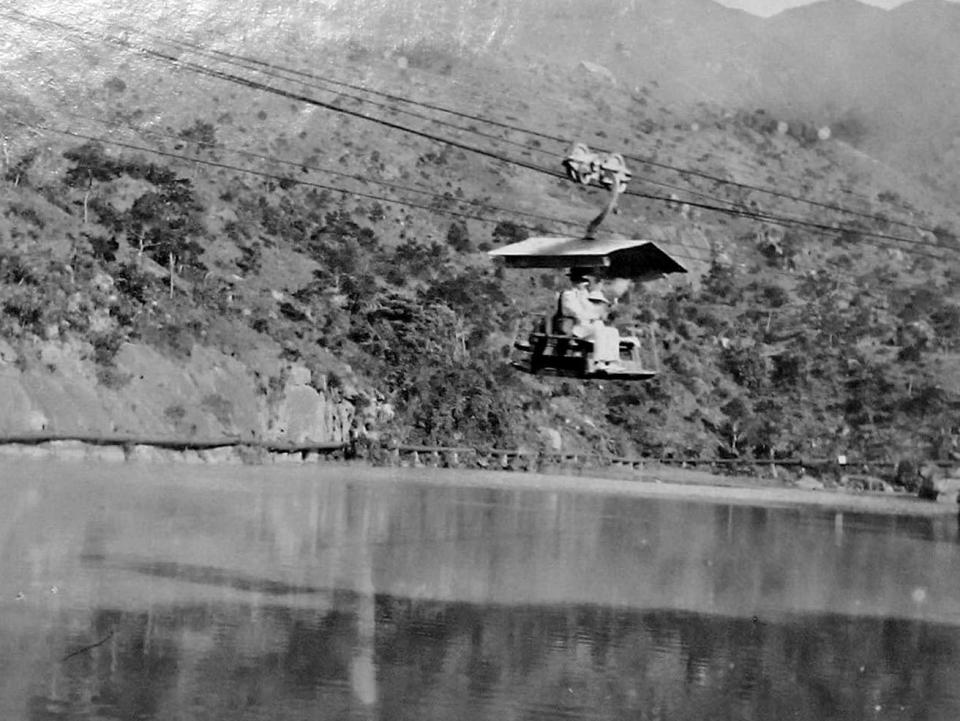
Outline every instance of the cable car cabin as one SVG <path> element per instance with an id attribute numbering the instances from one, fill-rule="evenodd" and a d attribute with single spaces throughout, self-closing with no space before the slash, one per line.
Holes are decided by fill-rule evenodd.
<path id="1" fill-rule="evenodd" d="M 659 364 L 655 340 L 650 328 L 639 334 L 619 335 L 616 358 L 597 359 L 594 340 L 575 335 L 573 331 L 574 319 L 563 316 L 559 298 L 552 312 L 533 319 L 526 338 L 515 340 L 513 365 L 524 372 L 591 379 L 645 380 L 657 375 Z M 580 239 L 556 237 L 534 237 L 489 252 L 491 256 L 501 259 L 507 268 L 537 268 L 576 269 L 606 280 L 627 279 L 638 282 L 648 282 L 672 273 L 685 273 L 686 269 L 651 241 L 610 239 Z"/>
<path id="2" fill-rule="evenodd" d="M 657 374 L 658 360 L 654 339 L 651 334 L 648 347 L 644 348 L 642 340 L 635 336 L 621 337 L 619 344 L 619 361 L 614 364 L 595 360 L 592 356 L 593 342 L 562 331 L 556 333 L 550 325 L 557 319 L 544 317 L 536 320 L 526 340 L 516 340 L 513 348 L 521 354 L 510 362 L 513 366 L 527 373 L 572 377 L 588 379 L 643 380 L 651 378 Z"/>

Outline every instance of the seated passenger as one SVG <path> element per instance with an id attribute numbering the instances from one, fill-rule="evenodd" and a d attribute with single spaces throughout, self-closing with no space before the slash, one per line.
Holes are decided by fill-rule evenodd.
<path id="1" fill-rule="evenodd" d="M 588 301 L 590 305 L 592 319 L 589 324 L 588 333 L 592 338 L 594 345 L 593 358 L 597 361 L 611 366 L 619 365 L 620 357 L 620 337 L 619 332 L 616 328 L 606 324 L 611 304 L 604 294 L 598 287 L 588 293 Z"/>
<path id="2" fill-rule="evenodd" d="M 554 332 L 571 335 L 592 342 L 591 359 L 595 362 L 605 365 L 612 370 L 619 370 L 619 346 L 620 340 L 618 331 L 604 323 L 608 311 L 609 301 L 598 288 L 591 292 L 590 287 L 596 280 L 587 270 L 574 268 L 570 272 L 572 287 L 560 293 L 557 316 L 554 321 Z"/>
<path id="3" fill-rule="evenodd" d="M 593 278 L 586 270 L 574 268 L 568 273 L 572 286 L 559 294 L 557 313 L 554 318 L 552 331 L 557 334 L 566 335 L 572 334 L 572 328 L 589 324 L 593 311 L 588 300 L 589 291 Z"/>
<path id="4" fill-rule="evenodd" d="M 635 335 L 621 335 L 618 330 L 609 324 L 609 315 L 613 304 L 606 297 L 602 290 L 596 288 L 589 293 L 588 298 L 593 308 L 593 311 L 601 323 L 613 330 L 617 330 L 618 342 L 621 345 L 625 343 L 634 346 L 640 346 L 640 341 Z"/>

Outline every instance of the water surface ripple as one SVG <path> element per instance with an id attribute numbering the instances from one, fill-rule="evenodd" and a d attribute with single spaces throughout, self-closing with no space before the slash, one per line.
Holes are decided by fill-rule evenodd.
<path id="1" fill-rule="evenodd" d="M 778 719 L 960 719 L 960 546 L 954 516 L 894 516 L 814 507 L 766 508 L 663 498 L 634 498 L 555 490 L 410 483 L 383 471 L 337 467 L 304 469 L 87 466 L 46 462 L 0 470 L 0 719 L 291 719 L 545 719 Z"/>

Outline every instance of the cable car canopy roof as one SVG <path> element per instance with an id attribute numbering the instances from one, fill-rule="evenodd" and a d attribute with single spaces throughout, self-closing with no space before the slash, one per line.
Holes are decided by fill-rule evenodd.
<path id="1" fill-rule="evenodd" d="M 557 268 L 578 267 L 603 269 L 603 276 L 648 280 L 672 273 L 687 273 L 686 269 L 653 242 L 646 240 L 614 239 L 592 239 L 553 237 L 533 237 L 488 252 L 491 257 L 502 258 L 508 268 Z"/>

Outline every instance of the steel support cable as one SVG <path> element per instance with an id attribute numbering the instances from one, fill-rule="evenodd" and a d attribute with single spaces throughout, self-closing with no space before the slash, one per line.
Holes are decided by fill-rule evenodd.
<path id="1" fill-rule="evenodd" d="M 41 132 L 51 132 L 83 140 L 98 142 L 123 148 L 129 150 L 148 153 L 165 157 L 262 177 L 280 182 L 289 181 L 295 184 L 329 191 L 345 195 L 359 197 L 451 216 L 491 224 L 502 222 L 502 217 L 493 217 L 477 214 L 471 214 L 439 208 L 433 206 L 401 200 L 304 180 L 294 180 L 287 176 L 185 155 L 74 131 L 32 124 L 14 118 L 9 121 L 24 127 Z M 581 228 L 582 223 L 544 216 L 538 216 L 552 223 Z M 680 258 L 707 263 L 707 259 L 681 254 L 673 254 Z M 517 227 L 534 232 L 539 228 L 517 224 Z M 694 249 L 698 247 L 675 242 L 673 245 Z M 511 213 L 515 211 L 491 207 L 491 209 Z"/>
<path id="2" fill-rule="evenodd" d="M 389 113 L 402 113 L 428 122 L 516 147 L 526 152 L 539 152 L 555 158 L 556 153 L 471 128 L 448 123 L 442 120 L 338 91 L 307 83 L 301 80 L 294 80 L 278 73 L 284 73 L 309 77 L 315 81 L 330 85 L 347 87 L 373 93 L 359 86 L 285 68 L 268 63 L 220 51 L 208 50 L 184 41 L 169 39 L 147 33 L 138 33 L 159 42 L 179 47 L 192 54 L 213 59 L 224 57 L 229 58 L 225 62 L 231 63 L 243 69 L 262 73 L 270 77 L 299 83 L 309 88 L 316 89 L 326 92 L 336 92 L 339 96 L 377 107 Z M 696 189 L 675 185 L 648 177 L 637 178 L 651 185 L 690 194 L 694 196 L 727 204 L 733 207 L 737 203 Z M 457 114 L 479 122 L 500 125 L 494 121 L 490 121 L 478 116 L 442 109 L 445 112 Z M 420 103 L 399 96 L 382 93 L 393 101 L 420 105 Z M 257 70 L 257 67 L 267 67 L 273 70 Z M 439 107 L 423 103 L 425 107 Z M 536 134 L 529 130 L 524 132 L 531 134 Z"/>
<path id="3" fill-rule="evenodd" d="M 139 146 L 106 138 L 92 136 L 81 133 L 27 123 L 16 119 L 10 121 L 31 130 L 42 132 L 51 132 L 84 140 L 94 141 L 123 148 L 204 165 L 231 170 L 279 181 L 291 180 L 289 177 L 193 157 L 152 148 Z M 349 195 L 378 200 L 392 204 L 426 210 L 430 212 L 454 216 L 492 224 L 500 220 L 477 215 L 470 215 L 395 199 L 383 197 L 307 181 L 293 181 L 300 185 L 327 190 L 344 195 Z M 712 263 L 712 258 L 675 252 L 674 248 L 679 247 L 709 253 L 709 249 L 691 245 L 676 241 L 665 241 L 674 257 L 698 263 Z M 796 279 L 796 274 L 783 269 L 767 268 L 767 272 Z M 861 279 L 852 273 L 835 269 L 832 275 L 851 280 Z M 559 224 L 580 227 L 581 223 L 551 218 L 550 220 Z M 796 271 L 818 272 L 821 268 L 809 267 L 797 267 Z M 528 230 L 536 230 L 527 226 L 518 225 Z"/>
<path id="4" fill-rule="evenodd" d="M 53 132 L 72 137 L 100 142 L 139 151 L 182 160 L 191 163 L 199 163 L 210 166 L 228 169 L 280 181 L 290 181 L 289 177 L 216 162 L 121 142 L 53 128 L 48 128 L 14 120 L 19 125 L 36 130 Z M 340 194 L 357 196 L 448 215 L 491 223 L 498 221 L 478 215 L 472 215 L 439 209 L 434 207 L 384 197 L 306 181 L 293 181 L 300 185 L 319 188 Z M 711 258 L 677 253 L 672 251 L 675 257 L 700 263 L 712 262 Z M 667 245 L 682 247 L 709 253 L 707 249 L 678 242 L 667 241 Z M 770 273 L 796 278 L 794 274 L 782 269 L 768 269 Z M 555 223 L 579 227 L 580 223 L 550 218 Z M 835 271 L 833 275 L 857 279 L 853 274 L 842 271 Z M 816 271 L 820 269 L 812 268 L 796 268 L 800 270 Z M 936 258 L 940 257 L 914 251 L 917 254 Z"/>
<path id="5" fill-rule="evenodd" d="M 33 124 L 11 118 L 11 122 L 37 131 L 54 133 L 83 140 L 99 142 L 135 151 L 143 152 L 232 171 L 254 175 L 281 182 L 291 182 L 297 185 L 325 190 L 345 195 L 350 195 L 367 199 L 414 208 L 455 217 L 491 223 L 496 223 L 503 219 L 495 219 L 481 215 L 448 210 L 429 205 L 377 195 L 360 191 L 344 189 L 336 186 L 304 180 L 295 180 L 287 176 L 205 159 L 198 158 L 162 150 L 58 128 Z M 536 230 L 536 228 L 516 224 L 526 230 Z M 569 221 L 555 220 L 554 222 L 565 224 Z"/>
<path id="6" fill-rule="evenodd" d="M 245 69 L 250 69 L 254 66 L 269 69 L 258 71 L 271 77 L 291 80 L 277 72 L 309 78 L 314 81 L 361 91 L 384 97 L 392 101 L 422 106 L 487 124 L 569 145 L 569 140 L 536 131 L 435 105 L 421 102 L 393 94 L 381 92 L 350 83 L 223 51 L 207 49 L 195 44 L 140 32 L 144 36 L 169 45 L 177 46 L 193 54 L 211 58 L 222 58 Z M 625 154 L 625 158 L 647 165 L 683 174 L 698 176 L 712 181 L 767 194 L 782 198 L 876 221 L 928 232 L 935 230 L 914 224 L 805 198 L 769 188 L 765 188 L 722 178 L 691 169 L 666 164 L 647 158 Z M 355 96 L 341 93 L 345 97 L 393 112 L 397 112 L 468 133 L 518 147 L 528 152 L 548 152 L 542 149 L 469 128 L 447 123 L 441 120 Z M 731 201 L 694 188 L 679 186 L 643 176 L 643 182 L 734 206 L 737 201 Z M 325 88 L 303 83 L 309 87 L 335 93 Z"/>
<path id="7" fill-rule="evenodd" d="M 494 134 L 484 132 L 475 128 L 466 127 L 424 114 L 379 102 L 309 83 L 301 79 L 288 77 L 288 75 L 298 75 L 295 71 L 277 67 L 273 69 L 261 69 L 265 67 L 271 68 L 270 64 L 237 57 L 237 59 L 223 59 L 221 55 L 230 55 L 214 51 L 209 51 L 182 41 L 154 37 L 149 34 L 142 33 L 158 42 L 176 46 L 186 52 L 216 61 L 235 65 L 242 69 L 260 73 L 269 77 L 290 82 L 294 82 L 312 89 L 336 94 L 342 97 L 379 108 L 389 113 L 399 113 L 460 132 L 466 133 L 515 147 L 527 152 L 537 152 L 553 156 L 557 155 L 546 150 Z M 315 81 L 337 86 L 349 84 L 316 77 Z M 478 122 L 487 122 L 477 118 Z"/>
<path id="8" fill-rule="evenodd" d="M 401 102 L 419 106 L 482 123 L 568 145 L 570 140 L 516 125 L 426 102 L 413 99 L 309 72 L 286 67 L 247 56 L 240 55 L 220 50 L 208 49 L 202 46 L 184 41 L 166 39 L 156 35 L 141 32 L 141 34 L 163 42 L 173 43 L 189 49 L 193 52 L 210 54 L 237 61 L 277 70 L 333 85 L 360 91 L 386 98 L 394 102 Z M 686 168 L 660 163 L 649 158 L 627 155 L 628 159 L 684 174 L 693 174 L 711 181 L 770 194 L 784 198 L 829 208 L 841 212 L 861 214 L 861 212 L 792 195 L 774 189 L 738 182 Z M 877 220 L 885 220 L 916 229 L 931 230 L 923 227 L 866 214 L 867 217 Z M 869 200 L 867 196 L 853 194 L 858 198 Z M 841 192 L 852 192 L 841 188 Z"/>
<path id="9" fill-rule="evenodd" d="M 459 131 L 473 134 L 499 142 L 503 142 L 521 148 L 525 151 L 533 151 L 553 155 L 544 150 L 535 148 L 524 144 L 455 125 L 414 113 L 406 113 L 420 119 L 446 126 Z M 648 184 L 689 194 L 729 205 L 732 209 L 736 206 L 735 202 L 724 199 L 699 191 L 646 177 L 639 177 L 638 179 Z M 391 112 L 396 111 L 405 112 L 399 109 L 377 103 L 371 103 L 375 106 Z M 535 218 L 541 217 L 535 214 L 518 211 L 507 211 Z M 345 95 L 345 97 L 362 102 L 370 102 L 354 96 Z M 667 201 L 678 203 L 685 203 L 684 199 L 666 199 Z M 162 40 L 168 44 L 181 44 L 180 41 Z M 479 204 L 475 201 L 469 201 L 461 200 L 460 202 L 471 204 Z M 555 175 L 559 178 L 566 177 L 559 173 Z M 328 170 L 323 172 L 337 172 Z"/>
<path id="10" fill-rule="evenodd" d="M 724 178 L 690 168 L 682 168 L 659 162 L 650 158 L 628 154 L 624 154 L 625 158 L 635 162 L 673 171 L 682 175 L 685 174 L 745 190 L 763 193 L 772 196 L 866 219 L 931 233 L 936 229 L 848 208 L 806 198 L 772 188 L 757 186 Z M 857 196 L 864 200 L 871 201 L 868 197 Z"/>
<path id="11" fill-rule="evenodd" d="M 309 181 L 292 180 L 287 176 L 189 156 L 102 137 L 94 136 L 79 132 L 32 124 L 16 119 L 9 119 L 13 123 L 32 130 L 42 132 L 50 132 L 83 140 L 99 142 L 135 151 L 143 152 L 170 158 L 262 177 L 280 182 L 290 181 L 298 185 L 326 190 L 344 195 L 360 197 L 451 216 L 491 224 L 502 222 L 502 217 L 491 217 L 442 209 L 427 205 L 391 198 Z M 581 228 L 582 223 L 544 216 L 542 217 L 556 224 Z M 672 253 L 675 257 L 698 262 L 709 262 L 709 259 L 680 253 Z M 670 246 L 677 246 L 694 250 L 702 250 L 696 246 L 671 241 Z M 520 228 L 537 232 L 538 228 L 516 224 Z"/>
<path id="12" fill-rule="evenodd" d="M 184 142 L 191 142 L 195 144 L 272 162 L 348 178 L 407 192 L 412 192 L 429 195 L 450 203 L 472 205 L 480 208 L 498 211 L 536 220 L 563 224 L 578 228 L 582 223 L 559 220 L 552 217 L 526 211 L 505 208 L 473 200 L 455 198 L 444 194 L 349 173 L 259 154 L 249 151 L 229 148 L 221 144 L 192 141 L 180 137 L 149 130 L 138 129 L 130 125 L 125 125 L 136 133 L 144 132 Z M 100 123 L 107 125 L 108 122 L 64 111 L 64 115 Z M 285 178 L 290 181 L 302 183 L 294 178 Z M 556 173 L 557 178 L 562 178 L 562 174 Z M 477 220 L 487 220 L 478 216 Z"/>
<path id="13" fill-rule="evenodd" d="M 557 155 L 549 151 L 471 128 L 467 128 L 417 113 L 352 95 L 332 90 L 289 78 L 274 72 L 256 69 L 250 65 L 270 65 L 266 63 L 254 63 L 245 59 L 233 63 L 244 69 L 262 73 L 270 77 L 299 83 L 324 92 L 336 92 L 339 96 L 377 107 L 389 113 L 400 113 L 461 132 L 488 139 L 518 148 L 527 153 L 534 152 L 546 154 L 553 158 Z M 652 178 L 634 174 L 635 178 L 651 185 L 681 192 L 734 207 L 737 203 L 693 188 L 676 185 Z M 189 53 L 215 59 L 221 54 L 215 51 L 206 52 L 194 49 L 181 41 L 160 39 L 161 42 L 177 45 L 186 45 Z M 334 85 L 351 85 L 314 76 L 317 80 Z M 466 116 L 481 122 L 489 122 L 477 116 Z M 403 102 L 414 103 L 412 101 L 390 96 Z M 287 70 L 288 73 L 295 73 L 291 70 Z M 685 202 L 681 199 L 674 202 Z"/>
<path id="14" fill-rule="evenodd" d="M 876 239 L 877 242 L 866 243 L 875 247 L 896 249 L 908 253 L 947 261 L 947 257 L 916 248 L 903 248 L 892 243 L 900 243 L 927 248 L 932 245 L 919 240 L 887 235 L 853 228 L 845 229 L 807 220 L 738 209 L 725 209 L 693 201 L 678 201 L 647 193 L 627 190 L 622 194 L 656 201 L 687 205 L 691 207 L 722 213 L 747 219 L 759 220 L 774 225 L 810 229 L 826 234 L 834 235 L 851 232 L 866 238 Z M 943 251 L 957 253 L 955 257 L 960 258 L 960 248 L 955 250 L 943 249 Z"/>
<path id="15" fill-rule="evenodd" d="M 10 119 L 13 123 L 39 132 L 51 132 L 84 140 L 99 142 L 131 150 L 148 153 L 165 157 L 267 178 L 278 181 L 290 181 L 290 177 L 267 172 L 251 169 L 132 144 L 107 138 L 92 136 L 74 131 L 70 131 L 27 123 L 16 119 Z M 308 181 L 291 181 L 296 184 L 327 190 L 341 194 L 377 200 L 397 205 L 493 224 L 503 219 L 476 215 L 471 215 L 397 199 L 393 199 Z M 710 249 L 692 245 L 677 241 L 662 241 L 665 245 L 669 246 L 674 257 L 699 263 L 710 263 L 713 259 L 701 256 L 675 252 L 674 248 L 679 247 L 710 255 Z M 582 223 L 544 216 L 546 220 L 557 224 L 580 228 Z M 796 279 L 795 274 L 783 269 L 769 268 L 767 272 Z M 832 274 L 852 280 L 859 280 L 858 275 L 837 269 Z M 814 272 L 821 269 L 811 266 L 795 268 L 796 270 Z M 517 225 L 528 230 L 537 230 L 528 226 Z"/>
<path id="16" fill-rule="evenodd" d="M 313 182 L 293 179 L 288 176 L 233 165 L 133 144 L 101 136 L 94 136 L 72 130 L 67 130 L 28 123 L 11 117 L 10 122 L 35 131 L 50 132 L 83 140 L 98 142 L 130 150 L 148 153 L 178 160 L 250 174 L 281 182 L 288 181 L 295 184 L 381 201 L 393 204 L 491 224 L 502 222 L 502 217 L 492 217 L 476 214 L 469 214 L 393 198 L 385 197 Z M 574 228 L 582 228 L 583 222 L 539 215 L 535 218 L 559 225 Z M 680 242 L 669 241 L 669 245 L 698 251 L 706 249 Z M 507 213 L 515 213 L 522 212 L 483 204 L 482 209 Z M 706 258 L 696 256 L 674 253 L 676 257 L 699 262 L 708 262 Z M 295 163 L 253 153 L 255 157 L 270 161 L 300 165 Z M 531 231 L 537 231 L 541 228 L 517 224 L 516 226 Z M 215 146 L 223 151 L 245 153 L 222 146 Z M 166 136 L 180 140 L 184 139 L 174 136 Z M 399 189 L 406 189 L 401 186 L 395 186 Z M 85 119 L 90 118 L 73 115 Z"/>
<path id="17" fill-rule="evenodd" d="M 208 68 L 200 64 L 185 62 L 171 56 L 148 49 L 138 49 L 142 52 L 196 73 L 282 96 L 376 123 L 459 149 L 559 179 L 566 179 L 565 175 L 530 162 L 504 156 L 496 152 L 420 130 L 361 112 L 345 108 L 298 93 L 293 92 L 229 73 Z M 626 190 L 623 195 L 673 204 L 686 205 L 710 211 L 763 221 L 774 224 L 808 228 L 834 234 L 845 232 L 842 228 L 793 217 L 768 214 L 734 208 L 725 208 L 695 201 L 682 201 L 638 191 Z M 904 243 L 919 246 L 929 246 L 924 241 L 857 229 L 859 235 L 886 241 Z"/>
<path id="18" fill-rule="evenodd" d="M 235 78 L 235 82 L 276 93 L 287 94 L 288 92 L 261 83 L 220 71 L 195 63 L 188 63 L 177 58 L 154 50 L 133 45 L 125 40 L 96 34 L 55 21 L 28 15 L 19 11 L 13 11 L 35 22 L 50 24 L 69 32 L 85 35 L 92 35 L 98 40 L 120 45 L 126 49 L 159 58 L 197 72 L 210 75 L 215 74 L 226 79 Z M 564 176 L 533 164 L 514 159 L 505 158 L 479 148 L 466 145 L 450 139 L 439 138 L 430 134 L 356 111 L 349 110 L 336 105 L 290 93 L 286 96 L 358 117 L 416 134 L 472 152 L 478 152 L 523 167 L 558 177 Z M 767 215 L 763 217 L 753 214 L 748 211 L 740 211 L 735 208 L 728 209 L 702 204 L 695 204 L 689 201 L 639 193 L 627 190 L 624 195 L 632 195 L 662 202 L 678 204 L 685 204 L 713 212 L 728 212 L 733 215 L 750 218 L 764 219 L 775 224 L 784 217 Z M 646 159 L 628 156 L 637 161 L 678 171 L 706 177 L 717 182 L 725 182 L 755 189 L 760 189 L 755 186 L 749 186 L 691 170 L 677 168 Z M 888 235 L 859 229 L 856 231 L 862 235 L 918 245 L 931 245 L 925 241 Z M 842 230 L 825 224 L 816 224 L 802 219 L 788 218 L 788 222 L 805 224 L 810 227 L 832 233 L 842 232 Z M 721 200 L 706 194 L 684 188 L 682 192 L 695 193 L 732 205 L 731 201 Z M 555 136 L 540 134 L 550 139 L 565 142 Z M 888 223 L 890 219 L 867 216 Z M 833 207 L 832 209 L 846 213 L 845 209 Z M 918 226 L 902 224 L 915 229 L 923 229 Z M 788 196 L 792 199 L 803 202 L 804 199 Z M 536 135 L 536 131 L 523 131 Z M 169 44 L 179 41 L 163 41 Z M 666 185 L 655 181 L 650 181 L 655 184 Z M 478 116 L 470 116 L 482 121 Z M 667 185 L 674 189 L 680 189 Z M 522 147 L 529 150 L 527 146 Z"/>
<path id="19" fill-rule="evenodd" d="M 414 100 L 406 97 L 335 79 L 261 60 L 256 58 L 205 47 L 201 45 L 182 40 L 178 40 L 120 25 L 122 29 L 162 43 L 177 45 L 196 54 L 220 57 L 236 63 L 242 62 L 337 86 L 368 93 L 396 102 L 406 103 L 449 114 L 457 117 L 535 136 L 569 145 L 569 140 L 561 138 L 507 123 L 423 101 Z M 528 150 L 539 150 L 525 144 L 521 144 Z M 463 129 L 467 132 L 478 132 L 470 129 Z"/>
<path id="20" fill-rule="evenodd" d="M 121 38 L 95 37 L 96 41 L 105 41 L 122 47 L 127 50 L 159 59 L 195 73 L 221 79 L 253 89 L 271 93 L 363 119 L 456 148 L 547 175 L 565 181 L 566 175 L 535 164 L 513 158 L 509 158 L 491 151 L 423 131 L 317 99 L 202 65 L 186 61 L 152 49 L 133 45 Z M 627 190 L 626 194 L 674 204 L 682 204 L 686 202 L 665 197 L 639 193 Z M 739 216 L 750 217 L 750 212 L 732 208 L 728 209 L 701 204 L 696 207 L 721 212 L 728 212 Z M 30 21 L 56 25 L 73 34 L 92 35 L 88 31 L 71 28 L 61 23 L 44 19 L 34 20 Z"/>
<path id="21" fill-rule="evenodd" d="M 567 145 L 570 140 L 539 131 L 430 103 L 425 102 L 308 72 L 225 51 L 205 48 L 201 45 L 129 29 L 134 32 L 157 41 L 179 46 L 197 54 L 208 57 L 221 57 L 230 62 L 244 63 L 269 69 L 263 73 L 270 75 L 277 71 L 386 98 L 391 101 L 414 105 L 513 131 Z M 806 198 L 771 188 L 731 180 L 693 169 L 662 163 L 647 157 L 625 154 L 625 158 L 644 164 L 678 173 L 696 176 L 713 182 L 762 193 L 785 199 L 864 218 L 927 232 L 935 232 L 936 229 Z M 541 150 L 530 146 L 458 126 L 451 126 L 461 130 L 522 147 L 528 150 Z M 684 192 L 690 192 L 706 197 L 711 197 L 701 191 L 684 188 Z M 840 188 L 840 192 L 848 192 L 861 199 L 868 201 L 872 199 Z M 430 118 L 431 122 L 443 122 Z M 402 109 L 392 108 L 403 113 Z"/>
<path id="22" fill-rule="evenodd" d="M 63 115 L 80 120 L 96 123 L 108 127 L 123 127 L 141 136 L 151 136 L 220 151 L 280 165 L 351 179 L 362 183 L 376 185 L 402 192 L 410 192 L 429 196 L 446 203 L 474 206 L 482 210 L 497 211 L 514 215 L 532 220 L 564 224 L 578 228 L 582 223 L 560 220 L 553 217 L 521 210 L 505 208 L 480 201 L 464 199 L 411 185 L 406 185 L 378 179 L 363 175 L 328 168 L 231 147 L 218 142 L 212 143 L 188 139 L 182 136 L 109 120 L 63 111 Z M 297 183 L 302 182 L 293 177 L 287 177 L 289 181 Z"/>
<path id="23" fill-rule="evenodd" d="M 218 79 L 295 100 L 368 121 L 492 159 L 560 179 L 566 179 L 564 175 L 529 162 L 504 156 L 489 150 L 413 128 L 355 110 L 348 109 L 301 94 L 278 88 L 240 76 L 209 68 L 200 64 L 185 61 L 153 49 L 133 45 L 123 39 L 100 36 L 97 41 L 118 45 L 127 50 L 160 60 L 201 75 Z M 684 204 L 706 210 L 776 224 L 810 228 L 832 234 L 842 233 L 844 229 L 801 219 L 753 212 L 734 208 L 723 208 L 693 201 L 684 201 L 637 191 L 626 190 L 625 195 L 672 204 Z M 857 233 L 861 236 L 915 245 L 930 246 L 922 241 L 857 229 Z M 93 34 L 45 19 L 24 21 L 17 17 L 12 17 L 17 21 L 50 24 L 66 28 L 68 32 L 88 35 Z M 935 258 L 944 259 L 940 256 L 930 255 Z M 923 254 L 919 251 L 908 251 Z"/>
<path id="24" fill-rule="evenodd" d="M 93 37 L 95 41 L 116 45 L 126 50 L 159 60 L 194 73 L 284 97 L 371 122 L 455 148 L 480 155 L 500 162 L 504 162 L 560 179 L 566 179 L 563 174 L 524 160 L 506 158 L 494 151 L 470 145 L 457 140 L 443 137 L 389 120 L 371 115 L 333 103 L 317 99 L 302 93 L 287 90 L 231 73 L 211 68 L 201 64 L 182 60 L 172 55 L 154 49 L 136 45 L 120 38 L 100 35 L 44 18 L 35 19 L 31 16 L 17 11 L 17 15 L 26 16 L 27 20 L 22 20 L 18 17 L 6 16 L 14 21 L 53 25 L 62 29 L 66 32 Z"/>
<path id="25" fill-rule="evenodd" d="M 454 199 L 444 195 L 399 184 L 373 180 L 366 177 L 335 170 L 306 165 L 297 162 L 262 154 L 229 147 L 221 143 L 210 143 L 188 140 L 180 136 L 123 124 L 123 126 L 138 134 L 160 137 L 179 142 L 188 143 L 269 162 L 300 168 L 306 167 L 316 171 L 360 181 L 382 185 L 401 192 L 408 191 L 432 196 L 442 200 L 477 205 L 481 210 L 494 211 L 519 215 L 546 222 L 579 229 L 583 226 L 582 222 L 568 220 L 525 212 L 477 202 Z M 93 122 L 110 127 L 119 123 L 67 112 L 66 115 L 81 120 Z M 672 250 L 677 247 L 709 253 L 709 249 L 677 241 L 667 241 Z M 709 258 L 674 253 L 676 257 L 697 262 L 709 262 Z M 202 159 L 188 156 L 170 154 L 175 158 L 193 162 L 205 163 Z M 473 217 L 480 222 L 493 223 L 500 221 L 491 218 Z M 786 270 L 769 269 L 775 273 L 795 277 Z M 109 144 L 117 144 L 113 139 L 98 138 L 97 141 Z M 298 184 L 302 182 L 286 176 L 272 176 L 276 178 L 282 178 Z M 853 274 L 837 271 L 842 277 L 857 278 Z M 817 270 L 811 266 L 805 266 L 796 270 L 805 271 Z M 432 210 L 442 213 L 447 211 L 430 206 Z M 394 199 L 395 204 L 406 205 L 404 201 Z M 149 148 L 140 148 L 144 152 L 157 152 Z M 346 189 L 340 189 L 345 195 L 353 192 Z M 412 207 L 423 208 L 420 204 Z"/>

